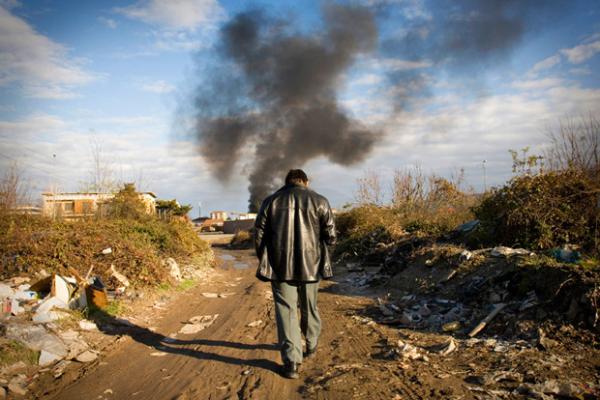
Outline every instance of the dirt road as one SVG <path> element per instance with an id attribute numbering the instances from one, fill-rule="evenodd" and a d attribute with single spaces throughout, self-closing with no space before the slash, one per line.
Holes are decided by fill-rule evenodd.
<path id="1" fill-rule="evenodd" d="M 402 398 L 419 398 L 423 393 L 414 392 L 409 382 L 386 372 L 385 383 L 373 380 L 371 375 L 381 369 L 368 366 L 365 362 L 380 338 L 370 332 L 361 332 L 367 327 L 361 327 L 351 318 L 353 308 L 360 308 L 373 300 L 359 296 L 350 296 L 334 292 L 336 282 L 329 282 L 322 285 L 319 304 L 325 325 L 318 354 L 303 364 L 301 380 L 286 380 L 279 375 L 280 357 L 276 347 L 276 335 L 270 286 L 257 280 L 254 276 L 256 264 L 251 252 L 216 249 L 220 265 L 210 279 L 181 294 L 166 305 L 160 318 L 131 326 L 121 331 L 110 350 L 72 382 L 64 386 L 59 383 L 47 385 L 40 398 L 47 399 L 198 399 L 249 399 L 344 398 L 350 397 L 391 399 L 397 394 L 402 394 Z M 196 316 L 219 314 L 213 324 L 195 334 L 178 333 L 186 322 Z M 338 381 L 341 375 L 350 379 L 350 385 Z"/>
<path id="2" fill-rule="evenodd" d="M 73 399 L 342 399 L 520 399 L 529 398 L 527 388 L 564 378 L 578 377 L 592 383 L 597 375 L 596 350 L 586 352 L 581 345 L 560 346 L 554 351 L 539 351 L 534 344 L 521 341 L 506 343 L 490 337 L 475 340 L 454 337 L 458 350 L 446 356 L 431 349 L 452 339 L 446 334 L 406 329 L 399 329 L 375 323 L 381 316 L 378 300 L 386 297 L 386 289 L 354 284 L 357 276 L 339 270 L 336 279 L 322 283 L 319 295 L 319 306 L 323 321 L 323 330 L 317 355 L 302 364 L 300 380 L 288 380 L 281 377 L 279 371 L 281 360 L 276 344 L 276 332 L 270 286 L 254 278 L 256 263 L 251 251 L 216 248 L 219 264 L 209 277 L 190 290 L 174 294 L 169 300 L 118 322 L 120 328 L 103 332 L 113 341 L 97 360 L 83 369 L 74 369 L 57 379 L 42 376 L 36 390 L 31 390 L 35 398 L 68 400 Z M 398 343 L 407 343 L 409 347 L 400 352 Z M 543 389 L 554 394 L 554 386 Z M 414 345 L 417 353 L 411 353 L 410 345 Z M 196 331 L 198 324 L 208 326 Z"/>

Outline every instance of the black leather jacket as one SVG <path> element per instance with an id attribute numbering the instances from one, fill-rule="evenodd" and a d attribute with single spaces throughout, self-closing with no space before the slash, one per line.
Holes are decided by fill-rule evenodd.
<path id="1" fill-rule="evenodd" d="M 335 243 L 336 235 L 333 214 L 327 199 L 304 186 L 298 185 L 286 185 L 264 200 L 255 223 L 255 246 L 257 255 L 259 259 L 259 265 L 256 276 L 260 279 L 266 281 L 314 282 L 322 278 L 327 279 L 333 276 L 331 263 L 327 246 Z"/>

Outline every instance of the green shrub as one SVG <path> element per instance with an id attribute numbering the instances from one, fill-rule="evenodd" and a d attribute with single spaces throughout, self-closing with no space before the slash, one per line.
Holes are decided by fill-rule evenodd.
<path id="1" fill-rule="evenodd" d="M 598 251 L 599 210 L 598 205 L 599 188 L 584 172 L 574 169 L 569 169 L 562 171 L 555 171 L 533 175 L 522 175 L 514 178 L 501 188 L 490 192 L 473 211 L 481 223 L 482 231 L 488 233 L 488 240 L 496 244 L 542 249 L 554 247 L 569 243 L 581 245 L 584 249 Z"/>

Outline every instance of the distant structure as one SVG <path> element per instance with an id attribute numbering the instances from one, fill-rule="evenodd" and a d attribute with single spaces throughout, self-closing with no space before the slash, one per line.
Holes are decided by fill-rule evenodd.
<path id="1" fill-rule="evenodd" d="M 42 215 L 50 217 L 61 217 L 67 219 L 75 219 L 89 217 L 96 215 L 104 215 L 107 213 L 110 201 L 114 198 L 115 193 L 83 192 L 73 192 L 51 193 L 47 192 L 42 194 Z M 152 192 L 144 192 L 138 194 L 146 207 L 146 212 L 153 215 L 156 211 L 156 195 Z"/>
<path id="2" fill-rule="evenodd" d="M 196 218 L 192 221 L 196 227 L 199 227 L 201 231 L 207 231 L 212 232 L 221 231 L 225 233 L 235 233 L 242 230 L 249 230 L 253 228 L 254 222 L 256 215 L 255 213 L 236 212 L 218 211 L 210 211 L 210 217 L 202 217 Z"/>
<path id="3" fill-rule="evenodd" d="M 228 219 L 228 213 L 225 211 L 211 211 L 210 214 L 210 219 L 219 220 L 220 220 L 224 221 Z"/>

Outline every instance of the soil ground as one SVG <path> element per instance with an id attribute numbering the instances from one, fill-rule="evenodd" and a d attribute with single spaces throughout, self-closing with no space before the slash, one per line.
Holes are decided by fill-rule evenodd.
<path id="1" fill-rule="evenodd" d="M 135 319 L 129 318 L 133 325 L 109 332 L 111 343 L 96 362 L 55 379 L 42 377 L 30 393 L 40 399 L 291 399 L 447 399 L 528 398 L 517 393 L 524 381 L 538 384 L 546 379 L 556 379 L 574 374 L 584 381 L 596 385 L 600 365 L 597 348 L 590 351 L 573 343 L 570 348 L 561 347 L 557 352 L 543 352 L 531 346 L 508 345 L 508 349 L 494 350 L 499 345 L 485 340 L 459 341 L 459 349 L 447 356 L 427 352 L 428 361 L 395 357 L 392 350 L 399 339 L 422 348 L 448 341 L 446 335 L 395 328 L 375 323 L 378 297 L 386 296 L 386 288 L 354 287 L 348 271 L 338 273 L 335 279 L 321 283 L 319 306 L 323 322 L 323 329 L 317 354 L 303 363 L 299 380 L 281 378 L 272 300 L 269 284 L 255 279 L 256 260 L 250 250 L 232 250 L 216 247 L 219 263 L 209 278 L 190 290 L 176 294 L 157 311 L 139 313 Z M 178 333 L 186 322 L 196 316 L 219 314 L 212 325 L 194 334 Z M 494 381 L 493 390 L 486 387 L 489 380 Z"/>

